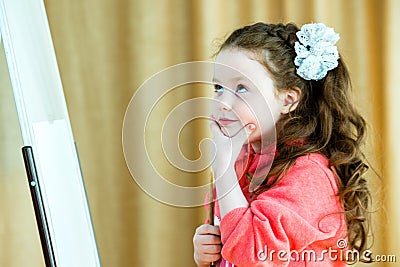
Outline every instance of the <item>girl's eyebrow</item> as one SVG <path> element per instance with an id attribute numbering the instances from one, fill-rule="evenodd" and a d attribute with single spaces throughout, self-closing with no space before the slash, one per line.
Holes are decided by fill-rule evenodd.
<path id="1" fill-rule="evenodd" d="M 236 77 L 230 78 L 229 81 L 235 82 L 239 81 L 243 81 L 244 82 L 249 80 L 242 76 L 238 76 Z M 212 82 L 214 83 L 221 84 L 222 82 L 217 79 L 218 78 L 213 77 Z"/>

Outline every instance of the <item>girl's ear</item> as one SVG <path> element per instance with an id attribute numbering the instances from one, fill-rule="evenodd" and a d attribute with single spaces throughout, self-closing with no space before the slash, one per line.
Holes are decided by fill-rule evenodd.
<path id="1" fill-rule="evenodd" d="M 295 110 L 298 105 L 300 98 L 301 94 L 301 90 L 297 87 L 289 89 L 288 89 L 281 93 L 282 107 L 281 114 L 286 114 L 294 110 Z"/>

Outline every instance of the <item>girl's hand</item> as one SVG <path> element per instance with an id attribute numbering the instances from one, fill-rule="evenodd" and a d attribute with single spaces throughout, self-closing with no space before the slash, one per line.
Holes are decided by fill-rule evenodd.
<path id="1" fill-rule="evenodd" d="M 214 143 L 212 151 L 212 155 L 215 155 L 212 165 L 214 173 L 217 178 L 221 176 L 228 168 L 233 167 L 236 160 L 240 152 L 243 145 L 248 138 L 248 137 L 255 128 L 255 125 L 250 123 L 244 126 L 238 123 L 235 127 L 230 127 L 229 129 L 226 127 L 221 127 L 214 121 L 210 122 L 210 127 L 214 137 L 213 139 Z"/>
<path id="2" fill-rule="evenodd" d="M 220 232 L 219 227 L 207 224 L 203 224 L 197 228 L 193 239 L 194 249 L 194 259 L 197 265 L 197 266 L 201 267 L 205 266 L 209 266 L 211 262 L 217 262 L 221 257 L 221 243 Z"/>

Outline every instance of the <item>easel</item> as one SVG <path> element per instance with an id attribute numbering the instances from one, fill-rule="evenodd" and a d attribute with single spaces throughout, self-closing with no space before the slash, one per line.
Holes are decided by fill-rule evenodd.
<path id="1" fill-rule="evenodd" d="M 44 5 L 42 0 L 0 0 L 0 20 L 1 32 L 16 104 L 24 146 L 23 155 L 44 256 L 46 266 L 71 267 L 71 266 L 94 267 L 101 266 L 97 248 L 83 181 L 64 96 Z"/>

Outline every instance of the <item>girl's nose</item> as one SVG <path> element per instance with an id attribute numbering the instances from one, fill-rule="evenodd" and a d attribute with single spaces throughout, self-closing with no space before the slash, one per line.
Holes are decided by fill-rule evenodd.
<path id="1" fill-rule="evenodd" d="M 232 108 L 231 107 L 224 104 L 222 104 L 220 108 L 221 110 L 226 111 L 230 111 Z"/>

